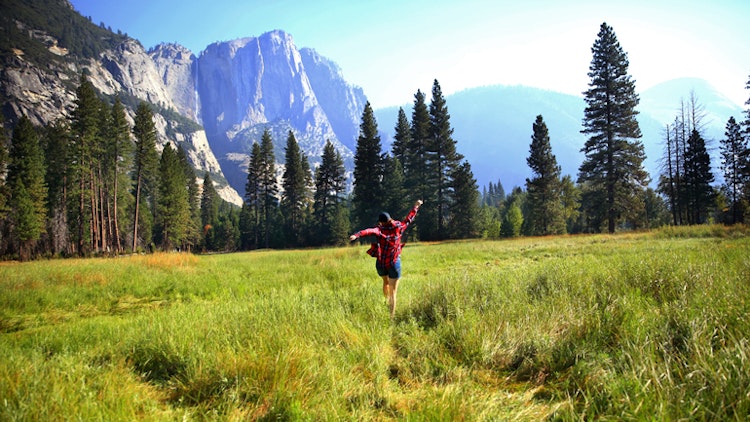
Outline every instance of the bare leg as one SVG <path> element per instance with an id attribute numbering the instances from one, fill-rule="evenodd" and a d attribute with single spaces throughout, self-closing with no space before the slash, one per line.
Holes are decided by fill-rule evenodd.
<path id="1" fill-rule="evenodd" d="M 389 305 L 391 318 L 395 317 L 396 299 L 397 291 L 399 279 L 394 279 L 388 278 L 389 292 L 388 299 Z"/>
<path id="2" fill-rule="evenodd" d="M 383 282 L 383 292 L 384 296 L 386 299 L 389 298 L 389 280 L 388 276 L 382 276 Z"/>

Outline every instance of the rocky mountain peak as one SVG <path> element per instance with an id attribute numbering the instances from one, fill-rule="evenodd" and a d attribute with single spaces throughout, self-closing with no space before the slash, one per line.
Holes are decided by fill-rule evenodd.
<path id="1" fill-rule="evenodd" d="M 191 61 L 195 60 L 195 55 L 188 48 L 176 43 L 161 43 L 148 50 L 148 54 L 153 58 L 160 58 L 178 61 Z"/>
<path id="2" fill-rule="evenodd" d="M 345 158 L 353 157 L 352 149 L 339 141 L 343 138 L 349 139 L 358 126 L 359 115 L 364 107 L 365 100 L 362 91 L 351 87 L 344 81 L 336 67 L 321 59 L 307 61 L 308 52 L 297 49 L 292 36 L 281 30 L 276 30 L 254 37 L 210 44 L 200 55 L 194 65 L 195 87 L 199 100 L 198 115 L 231 183 L 239 190 L 244 186 L 246 174 L 243 164 L 247 162 L 253 141 L 258 143 L 264 129 L 270 130 L 276 143 L 275 148 L 280 162 L 288 132 L 293 131 L 302 149 L 315 161 L 320 155 L 327 139 L 333 142 Z M 340 118 L 340 110 L 350 108 L 352 112 Z M 340 104 L 336 102 L 350 100 L 354 103 Z M 356 115 L 356 119 L 350 119 L 351 114 Z"/>
<path id="3" fill-rule="evenodd" d="M 97 60 L 92 60 L 88 66 L 92 76 L 92 82 L 100 92 L 111 95 L 119 92 L 123 92 L 148 102 L 170 108 L 176 108 L 163 82 L 159 77 L 155 63 L 136 39 L 126 39 L 114 48 L 103 51 Z"/>
<path id="4" fill-rule="evenodd" d="M 159 75 L 178 112 L 182 115 L 198 121 L 199 106 L 196 96 L 194 78 L 194 64 L 197 58 L 191 51 L 182 45 L 162 43 L 150 49 L 148 53 L 155 65 Z"/>

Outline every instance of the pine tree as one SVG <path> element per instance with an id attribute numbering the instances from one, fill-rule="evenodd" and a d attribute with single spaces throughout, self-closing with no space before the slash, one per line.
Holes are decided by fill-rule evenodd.
<path id="1" fill-rule="evenodd" d="M 403 108 L 399 108 L 397 124 L 394 128 L 395 134 L 391 152 L 391 156 L 386 156 L 383 184 L 386 198 L 385 203 L 385 209 L 390 210 L 397 215 L 404 215 L 412 204 L 407 196 L 409 183 L 406 176 L 408 163 L 412 158 L 409 148 L 411 147 L 412 140 L 411 135 L 411 126 Z M 416 229 L 407 231 L 406 236 L 416 236 Z"/>
<path id="2" fill-rule="evenodd" d="M 451 232 L 450 234 L 452 238 L 470 238 L 478 236 L 479 200 L 479 193 L 477 184 L 468 161 L 464 161 L 455 171 L 453 175 L 454 199 L 449 210 L 451 217 Z"/>
<path id="3" fill-rule="evenodd" d="M 428 146 L 430 138 L 430 116 L 428 107 L 425 101 L 425 96 L 419 89 L 414 97 L 411 124 L 411 134 L 405 158 L 402 163 L 405 173 L 405 186 L 407 191 L 424 200 L 428 206 L 421 209 L 419 219 L 415 220 L 412 231 L 417 233 L 418 238 L 425 240 L 435 238 L 437 227 L 432 218 L 428 218 L 432 207 L 436 202 L 436 196 L 428 183 L 428 163 L 430 158 L 428 154 Z"/>
<path id="4" fill-rule="evenodd" d="M 61 119 L 46 127 L 44 133 L 45 181 L 48 188 L 47 205 L 49 215 L 48 228 L 49 248 L 53 254 L 58 255 L 62 253 L 70 254 L 69 242 L 68 211 L 67 213 L 69 181 L 71 136 L 70 129 L 65 121 Z"/>
<path id="5" fill-rule="evenodd" d="M 182 246 L 189 233 L 189 227 L 191 223 L 190 201 L 187 187 L 185 183 L 185 175 L 177 153 L 168 142 L 164 147 L 159 164 L 159 193 L 157 200 L 156 226 L 163 250 L 169 250 Z"/>
<path id="6" fill-rule="evenodd" d="M 520 187 L 514 187 L 509 195 L 507 195 L 500 207 L 502 213 L 501 232 L 501 236 L 506 237 L 514 237 L 519 236 L 522 232 L 524 224 L 524 209 L 526 209 L 527 193 Z"/>
<path id="7" fill-rule="evenodd" d="M 748 148 L 747 140 L 742 136 L 741 127 L 732 115 L 729 119 L 726 125 L 725 137 L 721 141 L 720 148 L 722 160 L 721 161 L 724 178 L 724 182 L 723 189 L 730 201 L 731 218 L 730 222 L 733 224 L 743 222 L 743 216 L 745 207 L 742 198 L 742 193 L 744 188 L 748 182 L 748 178 L 744 171 L 747 165 L 748 158 L 750 158 L 750 151 Z"/>
<path id="8" fill-rule="evenodd" d="M 307 161 L 299 147 L 293 132 L 289 131 L 285 153 L 285 169 L 282 180 L 283 190 L 281 202 L 281 210 L 285 220 L 286 240 L 295 246 L 302 245 L 304 238 L 303 229 L 306 225 L 305 212 L 309 205 L 310 199 L 310 188 L 311 172 Z"/>
<path id="9" fill-rule="evenodd" d="M 111 224 L 111 210 L 110 193 L 113 182 L 107 177 L 112 172 L 107 171 L 105 176 L 105 167 L 108 163 L 107 152 L 110 148 L 111 140 L 110 134 L 112 130 L 111 108 L 104 100 L 100 100 L 98 114 L 98 141 L 93 145 L 90 178 L 92 218 L 92 246 L 97 251 L 107 251 L 111 245 L 110 241 L 113 236 L 113 228 Z"/>
<path id="10" fill-rule="evenodd" d="M 109 149 L 107 153 L 107 168 L 111 169 L 112 191 L 112 221 L 114 238 L 112 245 L 118 253 L 123 252 L 123 233 L 120 228 L 126 227 L 129 220 L 126 210 L 130 209 L 134 200 L 131 193 L 132 180 L 128 177 L 133 164 L 133 144 L 130 138 L 131 129 L 127 120 L 125 109 L 118 95 L 112 108 L 111 125 Z"/>
<path id="11" fill-rule="evenodd" d="M 643 145 L 638 139 L 642 136 L 636 117 L 639 98 L 635 91 L 635 83 L 627 73 L 629 64 L 626 53 L 622 49 L 612 28 L 604 22 L 592 49 L 593 57 L 588 75 L 591 79 L 588 90 L 583 93 L 587 106 L 585 110 L 582 133 L 590 136 L 581 151 L 586 155 L 579 169 L 579 183 L 588 185 L 589 199 L 583 203 L 596 205 L 588 210 L 597 215 L 597 220 L 607 222 L 607 230 L 613 234 L 622 214 L 633 208 L 632 199 L 645 189 L 649 177 L 643 166 L 645 155 Z"/>
<path id="12" fill-rule="evenodd" d="M 321 163 L 315 173 L 315 184 L 313 213 L 315 232 L 315 245 L 329 245 L 336 244 L 345 239 L 349 229 L 345 212 L 345 208 L 342 204 L 342 198 L 345 188 L 345 170 L 343 160 L 340 153 L 336 150 L 331 142 L 327 140 L 321 159 Z"/>
<path id="13" fill-rule="evenodd" d="M 451 217 L 449 212 L 455 200 L 454 183 L 453 176 L 464 157 L 456 152 L 456 141 L 452 138 L 453 130 L 450 124 L 450 115 L 438 81 L 434 80 L 432 90 L 432 99 L 429 107 L 430 123 L 430 135 L 428 145 L 428 166 L 427 181 L 430 185 L 429 191 L 434 192 L 435 201 L 424 214 L 424 220 L 435 224 L 431 239 L 443 239 L 449 236 L 447 226 Z"/>
<path id="14" fill-rule="evenodd" d="M 642 218 L 644 223 L 643 226 L 650 229 L 662 227 L 669 224 L 670 214 L 665 201 L 663 197 L 656 192 L 653 188 L 647 188 L 644 194 L 644 214 Z"/>
<path id="15" fill-rule="evenodd" d="M 200 192 L 193 166 L 189 162 L 187 155 L 181 144 L 177 146 L 176 156 L 178 163 L 184 177 L 184 185 L 187 191 L 190 219 L 186 228 L 186 233 L 183 239 L 182 248 L 189 251 L 200 242 L 201 236 L 201 227 Z"/>
<path id="16" fill-rule="evenodd" d="M 257 243 L 258 241 L 255 228 L 256 228 L 256 215 L 248 202 L 247 195 L 246 195 L 240 210 L 239 217 L 239 248 L 242 250 L 249 250 L 257 248 Z"/>
<path id="17" fill-rule="evenodd" d="M 214 248 L 217 250 L 228 251 L 235 251 L 239 247 L 241 234 L 240 229 L 240 218 L 241 210 L 231 203 L 221 200 L 220 202 L 218 216 L 218 223 L 216 227 L 216 239 L 218 242 Z"/>
<path id="18" fill-rule="evenodd" d="M 248 165 L 248 174 L 245 189 L 245 198 L 241 220 L 244 241 L 243 246 L 251 249 L 260 247 L 260 241 L 262 206 L 262 190 L 261 186 L 262 160 L 262 154 L 260 144 L 256 142 L 252 145 L 250 157 L 250 161 Z"/>
<path id="19" fill-rule="evenodd" d="M 685 187 L 688 200 L 688 222 L 691 224 L 700 224 L 706 221 L 708 217 L 708 210 L 713 202 L 714 195 L 711 185 L 714 179 L 711 169 L 710 157 L 706 149 L 705 141 L 696 128 L 692 132 L 688 140 L 688 147 L 685 154 Z"/>
<path id="20" fill-rule="evenodd" d="M 71 114 L 71 123 L 73 147 L 72 152 L 73 159 L 71 192 L 76 199 L 76 208 L 70 213 L 74 216 L 70 221 L 74 226 L 73 232 L 78 253 L 82 255 L 86 254 L 96 241 L 93 234 L 95 227 L 95 209 L 93 205 L 93 198 L 95 198 L 93 174 L 95 156 L 95 152 L 100 141 L 100 109 L 101 103 L 97 96 L 95 88 L 85 75 L 81 75 L 80 84 L 76 92 L 75 106 Z"/>
<path id="21" fill-rule="evenodd" d="M 659 192 L 667 197 L 675 225 L 690 224 L 692 220 L 690 204 L 692 194 L 686 183 L 687 167 L 686 163 L 689 137 L 694 129 L 699 132 L 704 125 L 702 121 L 705 117 L 704 107 L 698 101 L 695 93 L 691 91 L 689 101 L 681 100 L 678 114 L 671 125 L 667 125 L 664 132 L 665 142 L 664 159 L 664 172 L 660 176 L 658 187 Z"/>
<path id="22" fill-rule="evenodd" d="M 501 221 L 500 212 L 499 208 L 483 203 L 479 209 L 478 228 L 480 236 L 484 239 L 495 239 L 500 237 Z"/>
<path id="23" fill-rule="evenodd" d="M 260 176 L 261 186 L 261 194 L 264 228 L 264 244 L 266 248 L 270 247 L 271 241 L 271 232 L 278 205 L 278 187 L 276 175 L 274 147 L 270 131 L 266 129 L 261 139 L 261 171 Z"/>
<path id="24" fill-rule="evenodd" d="M 491 181 L 486 189 L 485 187 L 485 192 L 483 196 L 483 204 L 493 207 L 497 207 L 505 198 L 505 192 L 501 182 L 499 180 L 495 185 Z"/>
<path id="25" fill-rule="evenodd" d="M 31 122 L 27 117 L 23 115 L 14 129 L 11 144 L 7 177 L 7 183 L 10 189 L 10 202 L 12 226 L 12 236 L 18 244 L 19 259 L 25 260 L 30 257 L 35 244 L 40 238 L 45 229 L 47 189 L 45 178 L 44 157 L 38 136 Z"/>
<path id="26" fill-rule="evenodd" d="M 305 245 L 309 245 L 312 235 L 311 230 L 311 226 L 313 223 L 312 214 L 313 216 L 314 193 L 314 176 L 306 154 L 301 150 L 300 159 L 301 168 L 304 169 L 305 179 L 304 184 L 306 197 L 304 201 L 304 205 L 301 218 L 302 223 L 301 226 L 302 235 L 300 240 Z M 348 212 L 347 214 L 347 234 L 348 232 Z"/>
<path id="27" fill-rule="evenodd" d="M 394 141 L 392 145 L 392 155 L 401 162 L 402 166 L 409 164 L 409 153 L 411 145 L 411 127 L 405 112 L 401 106 L 398 111 L 397 123 L 394 129 L 395 132 L 394 137 Z"/>
<path id="28" fill-rule="evenodd" d="M 251 220 L 248 228 L 251 232 L 244 235 L 250 237 L 248 243 L 256 248 L 262 246 L 266 248 L 270 247 L 271 241 L 271 232 L 272 220 L 275 216 L 278 190 L 275 167 L 275 158 L 273 148 L 273 140 L 269 130 L 265 129 L 260 143 L 253 143 L 247 177 L 245 200 Z"/>
<path id="29" fill-rule="evenodd" d="M 211 179 L 210 173 L 206 171 L 204 175 L 200 206 L 201 214 L 201 226 L 203 230 L 203 244 L 206 250 L 215 250 L 216 246 L 215 240 L 217 235 L 216 228 L 218 222 L 218 218 L 220 199 Z"/>
<path id="30" fill-rule="evenodd" d="M 384 190 L 383 203 L 383 209 L 394 215 L 399 216 L 406 215 L 413 203 L 414 202 L 410 202 L 409 195 L 404 186 L 405 181 L 403 168 L 398 158 L 390 155 L 386 155 L 384 161 L 384 175 L 382 185 Z"/>
<path id="31" fill-rule="evenodd" d="M 135 138 L 134 173 L 133 173 L 135 196 L 133 227 L 133 251 L 138 250 L 139 238 L 139 227 L 149 221 L 152 215 L 148 206 L 144 206 L 142 198 L 149 196 L 154 192 L 153 186 L 159 158 L 156 149 L 156 130 L 151 109 L 146 102 L 141 102 L 137 107 L 133 130 Z M 150 236 L 144 236 L 144 240 L 150 241 Z M 144 216 L 144 212 L 149 214 Z M 147 231 L 150 232 L 150 226 Z"/>
<path id="32" fill-rule="evenodd" d="M 560 178 L 561 170 L 552 151 L 548 129 L 542 115 L 538 115 L 532 127 L 533 132 L 527 163 L 534 176 L 530 179 L 526 178 L 526 185 L 529 214 L 526 222 L 530 234 L 536 235 L 562 234 L 565 230 L 560 192 Z"/>
<path id="33" fill-rule="evenodd" d="M 372 108 L 368 102 L 364 107 L 354 160 L 354 185 L 352 195 L 352 206 L 354 223 L 356 227 L 365 227 L 371 225 L 381 210 L 384 193 L 382 183 L 384 175 L 384 155 L 382 151 L 381 141 Z"/>

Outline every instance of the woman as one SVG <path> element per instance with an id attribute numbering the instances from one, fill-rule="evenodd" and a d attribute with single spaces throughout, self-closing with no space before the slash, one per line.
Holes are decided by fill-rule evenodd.
<path id="1" fill-rule="evenodd" d="M 391 318 L 395 317 L 396 295 L 398 284 L 401 274 L 401 266 L 400 255 L 402 247 L 401 236 L 414 219 L 423 201 L 417 200 L 410 212 L 402 221 L 392 219 L 388 213 L 384 212 L 379 215 L 378 226 L 358 231 L 350 236 L 350 242 L 365 236 L 376 236 L 377 241 L 368 253 L 376 257 L 376 269 L 378 274 L 383 280 L 383 292 L 388 301 Z"/>

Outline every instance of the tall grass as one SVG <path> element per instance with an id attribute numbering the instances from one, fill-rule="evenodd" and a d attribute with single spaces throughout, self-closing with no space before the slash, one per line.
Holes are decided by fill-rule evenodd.
<path id="1" fill-rule="evenodd" d="M 749 322 L 750 240 L 742 230 L 716 227 L 621 235 L 576 236 L 408 245 L 403 254 L 404 271 L 396 317 L 391 321 L 372 262 L 361 247 L 291 251 L 270 251 L 204 256 L 165 254 L 119 258 L 0 264 L 0 420 L 395 420 L 508 420 L 654 419 L 745 420 L 750 414 L 750 376 L 747 371 Z"/>

